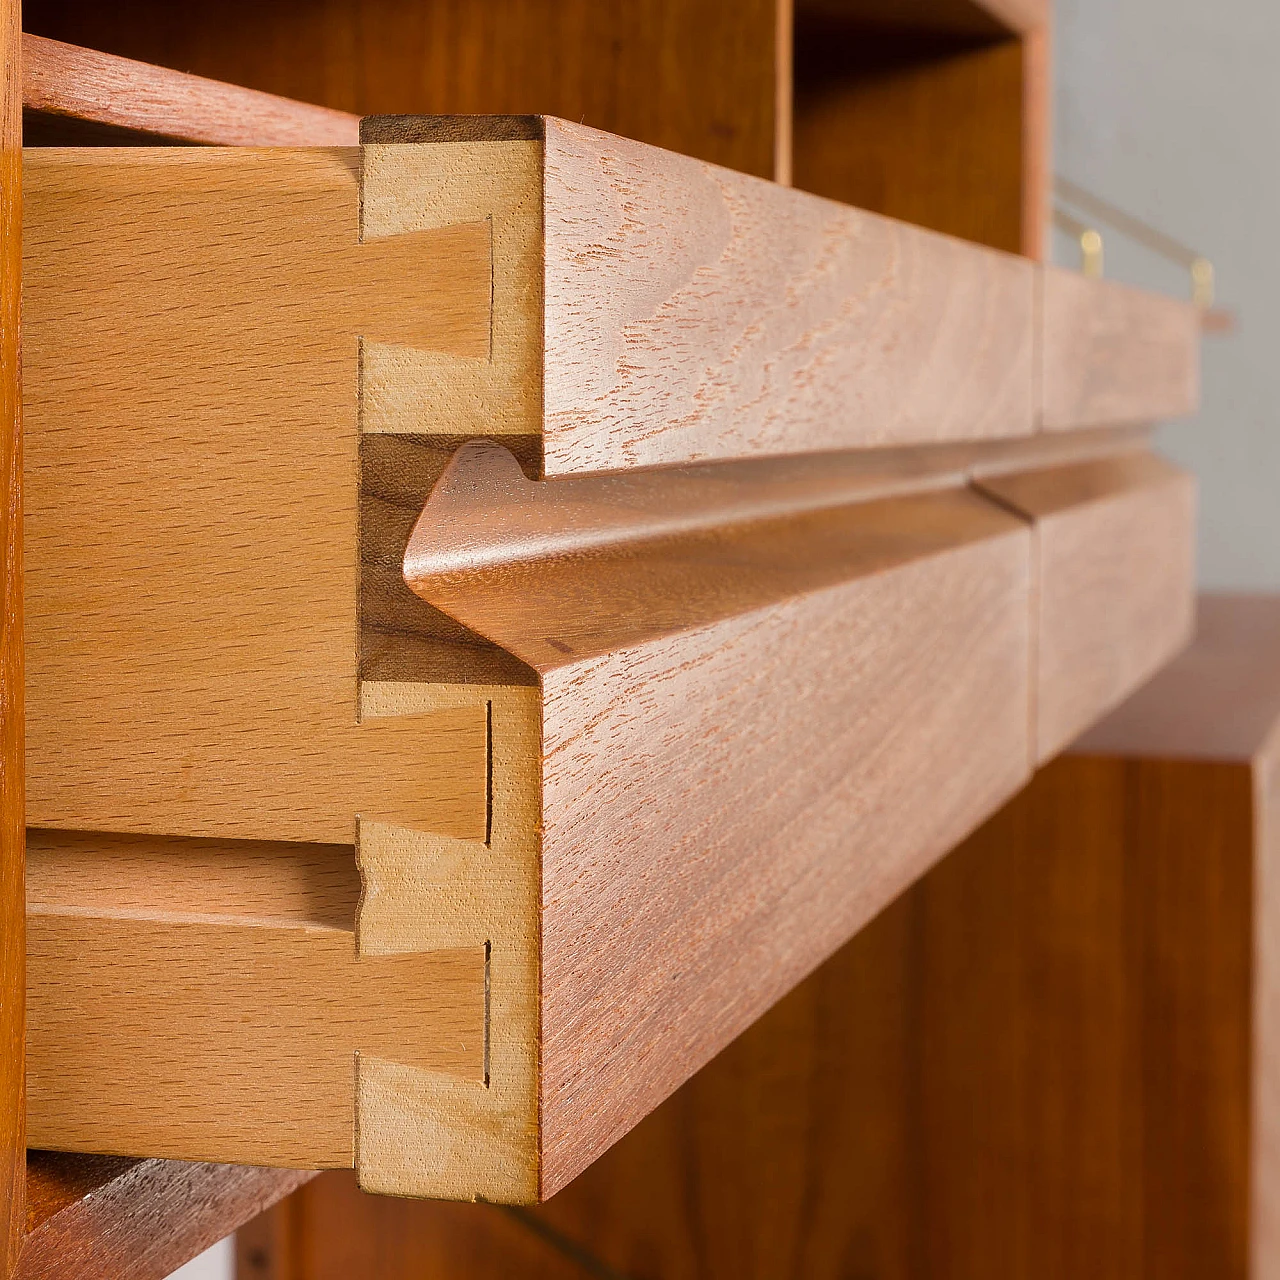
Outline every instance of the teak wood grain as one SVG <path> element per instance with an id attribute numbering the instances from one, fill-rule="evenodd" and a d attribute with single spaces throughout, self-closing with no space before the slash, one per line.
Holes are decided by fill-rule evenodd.
<path id="1" fill-rule="evenodd" d="M 544 455 L 547 473 L 622 465 L 660 465 L 711 457 L 1020 434 L 1029 431 L 1033 414 L 1030 351 L 1032 269 L 1025 261 L 973 248 L 836 204 L 549 120 L 546 137 Z"/>
<path id="2" fill-rule="evenodd" d="M 553 119 L 368 120 L 363 150 L 45 152 L 28 157 L 29 479 L 30 820 L 53 830 L 65 902 L 32 891 L 33 984 L 47 1008 L 32 1122 L 54 1141 L 174 1155 L 354 1164 L 366 1190 L 516 1202 L 546 1197 L 567 1182 L 1018 788 L 1035 757 L 1032 682 L 1040 647 L 1054 642 L 1035 611 L 1036 522 L 982 488 L 1002 475 L 1097 463 L 1142 448 L 1133 432 L 1038 433 L 1032 393 L 1035 265 Z M 513 519 L 547 501 L 552 542 L 489 562 L 416 572 L 415 502 L 431 555 L 457 553 L 463 514 L 427 494 L 458 445 L 482 432 L 515 447 L 487 497 Z M 361 903 L 348 921 L 299 886 L 318 846 L 360 875 Z M 562 536 L 626 505 L 667 520 L 565 553 Z M 150 1037 L 168 1024 L 152 1107 L 119 1068 Z M 449 1016 L 414 1029 L 396 974 L 414 973 L 426 1004 L 456 989 Z M 78 984 L 124 1015 L 82 1027 L 57 996 Z M 1072 489 L 1051 513 L 1086 534 L 1108 505 Z M 1144 672 L 1176 626 L 1118 633 Z M 817 503 L 796 500 L 804 468 L 849 482 Z M 221 1063 L 199 1108 L 184 1091 L 184 1063 Z M 210 977 L 253 951 L 261 960 L 208 1000 Z M 231 884 L 209 861 L 248 858 L 258 871 Z M 760 493 L 716 506 L 754 466 Z M 95 1122 L 89 1099 L 102 1088 L 119 1102 Z"/>
<path id="3" fill-rule="evenodd" d="M 1069 429 L 1080 425 L 1160 420 L 1193 412 L 1198 402 L 1201 312 L 1190 303 L 1161 298 L 1113 281 L 1094 281 L 1064 269 L 1045 267 L 1041 287 L 1042 324 L 1041 367 L 1042 420 L 1045 430 Z"/>
<path id="4" fill-rule="evenodd" d="M 310 1179 L 312 1173 L 237 1166 L 106 1157 L 79 1157 L 36 1151 L 29 1156 L 29 1198 L 24 1251 L 12 1280 L 65 1280 L 69 1277 L 91 1277 L 95 1280 L 159 1280 Z"/>
<path id="5" fill-rule="evenodd" d="M 980 488 L 1035 522 L 1038 639 L 1036 665 L 1036 762 L 1047 761 L 1128 694 L 1187 642 L 1193 625 L 1195 494 L 1193 478 L 1150 453 L 1136 453 L 981 479 Z"/>
<path id="6" fill-rule="evenodd" d="M 89 139 L 129 140 L 131 135 L 156 139 L 230 146 L 351 146 L 358 142 L 359 117 L 351 115 L 32 35 L 23 35 L 22 95 L 26 143 L 55 141 L 77 143 L 87 131 Z"/>
<path id="7" fill-rule="evenodd" d="M 15 1264 L 24 1232 L 24 1086 L 22 1064 L 24 1040 L 24 709 L 22 578 L 22 465 L 20 335 L 21 277 L 21 98 L 20 7 L 16 0 L 0 2 L 0 1276 L 7 1277 Z"/>
<path id="8" fill-rule="evenodd" d="M 248 0 L 176 10 L 164 0 L 136 0 L 110 11 L 85 0 L 27 0 L 23 13 L 28 32 L 363 116 L 386 112 L 551 114 L 765 178 L 774 177 L 778 151 L 787 141 L 776 126 L 779 69 L 777 0 L 638 0 L 603 6 L 591 0 L 423 0 L 408 7 L 397 0 L 329 0 L 324 6 L 263 4 Z"/>
<path id="9" fill-rule="evenodd" d="M 967 41 L 947 50 L 928 44 L 916 60 L 904 55 L 901 37 L 872 30 L 846 33 L 841 24 L 819 14 L 798 28 L 795 130 L 795 183 L 802 189 L 1009 252 L 1040 256 L 1044 202 L 1043 140 L 1030 146 L 1023 125 L 1035 119 L 1044 78 L 1031 38 L 975 46 Z"/>
<path id="10" fill-rule="evenodd" d="M 968 814 L 950 819 L 933 782 L 928 806 L 904 793 L 911 759 L 978 737 L 1035 753 L 1013 722 L 1046 698 L 1021 691 L 1000 726 L 981 720 L 1017 662 L 1048 672 L 1050 687 L 1093 679 L 1093 716 L 1134 684 L 1184 638 L 1190 592 L 1188 481 L 1143 453 L 981 479 L 977 486 L 1033 521 L 1040 583 L 1011 589 L 1043 604 L 1027 630 L 1013 629 L 986 676 L 970 668 L 962 680 L 977 700 L 951 718 L 941 688 L 929 692 L 926 671 L 951 668 L 955 659 L 914 646 L 892 653 L 898 680 L 945 717 L 904 742 L 908 755 L 875 760 L 874 778 L 894 779 L 888 794 L 856 765 L 891 723 L 905 727 L 920 711 L 889 701 L 884 721 L 864 678 L 891 680 L 874 655 L 886 635 L 887 599 L 875 595 L 876 572 L 910 617 L 915 565 L 943 554 L 948 584 L 976 603 L 1005 570 L 987 566 L 981 591 L 961 566 L 1000 526 L 996 511 L 962 488 L 895 498 L 880 495 L 894 475 L 868 471 L 838 482 L 838 459 L 807 480 L 803 497 L 829 506 L 771 518 L 748 504 L 735 527 L 724 508 L 730 486 L 714 494 L 722 508 L 715 528 L 671 531 L 682 519 L 678 481 L 697 486 L 695 473 L 669 472 L 663 524 L 647 527 L 642 486 L 628 480 L 531 482 L 491 444 L 464 449 L 439 482 L 407 547 L 406 578 L 417 593 L 539 670 L 543 695 L 542 1124 L 544 1194 L 578 1172 L 583 1142 L 627 1128 L 696 1066 L 689 1046 L 715 1042 L 716 1017 L 733 1017 L 732 993 L 749 989 L 737 960 L 782 978 L 757 1013 L 865 919 L 858 901 L 864 891 L 879 908 L 919 873 L 899 860 L 909 837 L 898 819 L 881 837 L 875 814 L 932 814 L 958 834 L 974 823 Z M 827 741 L 859 814 L 859 886 L 843 909 L 820 833 L 839 830 L 841 785 L 825 774 L 800 734 Z M 818 606 L 851 638 L 859 669 L 831 689 L 799 659 L 798 625 L 818 647 L 829 626 Z M 813 760 L 802 784 L 774 780 L 769 800 L 741 800 L 769 770 L 764 759 L 789 755 Z M 574 506 L 558 544 L 538 521 L 540 490 L 563 491 Z M 839 579 L 867 575 L 856 613 L 879 620 L 864 636 L 839 604 Z M 621 1064 L 652 1056 L 670 1069 L 619 1082 Z M 935 583 L 921 589 L 957 620 L 969 615 Z M 788 883 L 774 885 L 779 909 L 764 895 L 768 867 L 786 862 Z M 1149 528 L 1184 554 L 1153 557 L 1142 540 Z M 787 846 L 802 823 L 815 847 L 811 857 Z M 1060 550 L 1054 516 L 1086 542 Z M 801 693 L 813 680 L 822 691 L 821 711 Z M 705 920 L 707 900 L 737 928 Z M 964 791 L 987 796 L 987 784 L 966 774 Z M 1096 567 L 1102 541 L 1112 554 L 1110 575 Z M 569 938 L 591 936 L 590 964 Z M 690 847 L 700 850 L 698 867 L 678 869 Z M 1115 544 L 1133 544 L 1132 561 L 1115 560 Z M 1079 671 L 1060 672 L 1063 653 L 1076 655 Z M 880 839 L 895 851 L 875 871 Z M 736 814 L 750 815 L 751 835 L 735 827 Z M 1000 607 L 988 601 L 979 612 L 994 620 Z M 590 541 L 593 516 L 603 532 L 597 546 Z M 677 764 L 696 750 L 706 765 Z M 946 847 L 923 830 L 925 848 Z M 609 1038 L 597 1019 L 609 1009 Z"/>

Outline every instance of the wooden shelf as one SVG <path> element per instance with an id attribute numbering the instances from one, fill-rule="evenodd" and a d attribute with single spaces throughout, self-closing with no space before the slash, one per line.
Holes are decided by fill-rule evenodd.
<path id="1" fill-rule="evenodd" d="M 312 1175 L 306 1172 L 95 1156 L 74 1156 L 31 1150 L 27 1164 L 27 1228 L 13 1280 L 65 1280 L 69 1277 L 91 1277 L 95 1280 L 159 1280 L 305 1183 Z"/>
<path id="2" fill-rule="evenodd" d="M 31 1139 L 45 1146 L 263 1164 L 352 1166 L 370 1191 L 515 1201 L 550 1197 L 1022 785 L 1033 766 L 1123 696 L 1186 639 L 1191 609 L 1191 482 L 1148 452 L 1147 418 L 1195 407 L 1199 324 L 1189 305 L 1057 276 L 1029 261 L 544 116 L 366 119 L 362 164 L 341 149 L 30 152 L 26 165 L 25 359 L 30 860 L 28 1089 Z"/>
<path id="3" fill-rule="evenodd" d="M 250 147 L 355 145 L 358 140 L 358 118 L 349 114 L 211 80 L 25 33 L 22 48 L 24 136 L 26 145 L 77 145 L 173 142 Z"/>

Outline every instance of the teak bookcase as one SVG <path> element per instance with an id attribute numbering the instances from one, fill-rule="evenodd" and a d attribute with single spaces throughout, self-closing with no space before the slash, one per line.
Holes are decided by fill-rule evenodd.
<path id="1" fill-rule="evenodd" d="M 589 5 L 334 3 L 308 10 L 246 4 L 181 15 L 159 5 L 27 4 L 22 77 L 11 13 L 9 209 L 22 208 L 24 464 L 9 469 L 25 486 L 25 571 L 14 499 L 6 606 L 11 992 L 21 991 L 21 583 L 26 590 L 26 1139 L 66 1151 L 307 1169 L 354 1166 L 366 1190 L 533 1202 L 573 1178 L 1175 651 L 1191 627 L 1192 482 L 1148 451 L 1148 423 L 1195 407 L 1200 316 L 1190 305 L 1042 266 L 1045 15 L 1036 5 L 871 5 L 649 1 L 605 16 Z M 21 1005 L 8 999 L 10 1117 L 21 1122 Z M 28 149 L 16 153 L 19 82 Z"/>

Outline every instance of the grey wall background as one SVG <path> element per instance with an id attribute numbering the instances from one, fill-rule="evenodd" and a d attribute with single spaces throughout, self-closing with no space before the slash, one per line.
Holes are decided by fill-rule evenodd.
<path id="1" fill-rule="evenodd" d="M 1161 428 L 1160 450 L 1198 475 L 1201 486 L 1200 580 L 1208 588 L 1280 590 L 1280 25 L 1280 4 L 1273 0 L 1055 0 L 1055 170 L 1204 253 L 1216 266 L 1219 304 L 1237 312 L 1237 334 L 1205 340 L 1203 409 L 1197 418 Z M 1181 271 L 1112 234 L 1105 241 L 1108 276 L 1182 293 L 1188 288 Z M 1071 240 L 1059 234 L 1054 241 L 1054 260 L 1075 266 L 1079 256 Z"/>

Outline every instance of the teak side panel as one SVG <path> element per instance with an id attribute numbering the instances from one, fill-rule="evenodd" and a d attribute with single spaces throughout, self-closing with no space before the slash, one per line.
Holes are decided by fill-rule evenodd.
<path id="1" fill-rule="evenodd" d="M 967 245 L 851 208 L 549 118 L 546 122 L 544 454 L 547 475 L 752 455 L 1027 434 L 1033 427 L 1031 347 L 1033 265 L 1022 259 Z"/>
<path id="2" fill-rule="evenodd" d="M 591 1269 L 591 1261 L 562 1238 L 542 1232 L 525 1212 L 512 1213 L 507 1207 L 483 1203 L 465 1204 L 364 1195 L 350 1174 L 330 1173 L 313 1180 L 314 1192 L 292 1196 L 236 1233 L 236 1280 L 392 1280 L 492 1280 L 597 1280 L 615 1280 L 612 1272 Z"/>
<path id="3" fill-rule="evenodd" d="M 309 1180 L 312 1173 L 251 1167 L 121 1158 L 65 1155 L 39 1151 L 30 1153 L 28 1235 L 14 1280 L 66 1280 L 70 1277 L 92 1276 L 96 1280 L 164 1280 L 176 1269 Z"/>
<path id="4" fill-rule="evenodd" d="M 1250 1067 L 1251 1128 L 1248 1172 L 1250 1251 L 1258 1277 L 1268 1276 L 1280 1269 L 1280 946 L 1277 942 L 1280 926 L 1280 752 L 1280 716 L 1268 740 L 1253 763 L 1254 812 L 1253 891 L 1252 1057 Z"/>
<path id="5" fill-rule="evenodd" d="M 1042 140 L 1036 129 L 1037 95 L 1044 92 L 1045 68 L 1036 61 L 1036 47 L 1031 38 L 948 48 L 925 39 L 916 59 L 904 55 L 904 39 L 898 32 L 847 31 L 825 11 L 798 30 L 795 142 L 795 183 L 805 190 L 1001 250 L 1037 257 L 1044 211 Z"/>
<path id="6" fill-rule="evenodd" d="M 93 0 L 25 0 L 27 31 L 362 116 L 384 113 L 549 113 L 763 177 L 772 177 L 779 140 L 775 127 L 777 74 L 777 0 L 628 0 L 626 4 L 602 5 L 593 0 L 392 0 L 327 0 L 323 5 L 275 5 L 243 0 L 177 10 L 166 0 L 138 0 L 107 10 Z"/>
<path id="7" fill-rule="evenodd" d="M 22 577 L 22 455 L 20 339 L 22 214 L 20 5 L 17 0 L 0 0 L 0 1277 L 8 1277 L 21 1248 L 24 1229 L 24 1084 L 23 1079 L 24 1011 L 24 699 Z"/>
<path id="8" fill-rule="evenodd" d="M 542 1196 L 554 1194 L 960 838 L 1026 777 L 1029 532 L 1009 518 L 1005 531 L 968 546 L 700 630 L 545 673 L 542 907 Z"/>
<path id="9" fill-rule="evenodd" d="M 1055 1280 L 1246 1276 L 1250 790 L 1247 768 L 1073 757 L 1051 763 L 1024 791 L 609 1155 L 539 1213 L 554 1228 L 622 1274 L 644 1274 L 644 1260 L 661 1259 L 651 1274 L 774 1277 L 845 1276 L 852 1257 L 867 1274 L 900 1278 Z"/>
<path id="10" fill-rule="evenodd" d="M 22 106 L 29 115 L 26 130 L 27 144 L 61 130 L 74 145 L 76 128 L 95 127 L 110 137 L 116 131 L 196 143 L 238 146 L 354 146 L 358 141 L 359 117 L 139 62 L 29 34 L 23 34 Z"/>
<path id="11" fill-rule="evenodd" d="M 1194 607 L 1195 484 L 1190 476 L 1150 453 L 1133 454 L 983 479 L 979 487 L 1034 521 L 1036 552 L 1036 759 L 1043 763 L 1121 701 L 1179 649 L 1191 635 Z"/>
<path id="12" fill-rule="evenodd" d="M 1112 281 L 1094 280 L 1061 268 L 1044 267 L 1041 281 L 1042 337 L 1040 346 L 1042 418 L 1044 430 L 1064 430 L 1083 426 L 1154 421 L 1192 413 L 1198 405 L 1201 312 L 1190 303 L 1140 290 Z"/>

